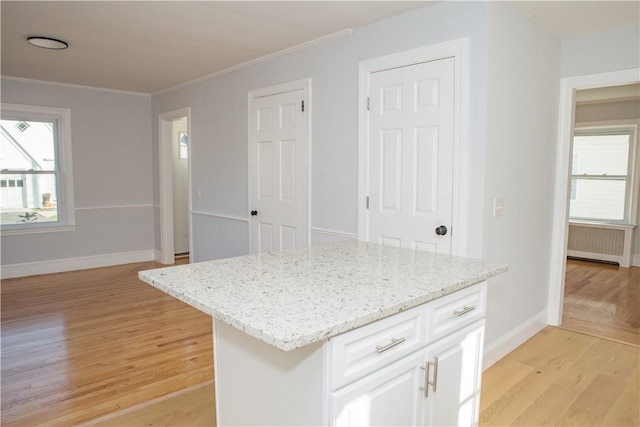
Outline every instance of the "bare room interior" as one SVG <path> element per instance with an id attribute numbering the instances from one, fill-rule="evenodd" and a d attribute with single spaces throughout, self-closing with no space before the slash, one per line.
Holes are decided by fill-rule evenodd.
<path id="1" fill-rule="evenodd" d="M 527 1 L 148 1 L 1 1 L 0 213 L 1 219 L 1 424 L 6 426 L 417 425 L 506 425 L 631 426 L 640 424 L 640 230 L 640 3 L 629 1 L 549 2 Z"/>

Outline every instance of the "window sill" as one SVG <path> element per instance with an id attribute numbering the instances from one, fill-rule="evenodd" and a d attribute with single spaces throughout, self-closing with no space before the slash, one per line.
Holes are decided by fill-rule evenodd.
<path id="1" fill-rule="evenodd" d="M 62 225 L 42 226 L 38 227 L 18 228 L 2 228 L 0 232 L 0 236 L 26 235 L 31 234 L 35 234 L 55 232 L 62 232 L 75 231 L 77 225 L 73 224 L 71 225 Z"/>
<path id="2" fill-rule="evenodd" d="M 569 219 L 569 224 L 576 225 L 591 227 L 607 228 L 618 229 L 632 229 L 636 227 L 636 225 L 629 224 L 625 223 L 603 222 L 593 221 L 577 220 L 573 220 Z"/>

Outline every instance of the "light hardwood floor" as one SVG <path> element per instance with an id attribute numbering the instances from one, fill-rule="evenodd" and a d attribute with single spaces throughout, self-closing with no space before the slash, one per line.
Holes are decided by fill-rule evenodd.
<path id="1" fill-rule="evenodd" d="M 574 260 L 567 260 L 563 311 L 562 328 L 640 347 L 640 267 L 622 268 L 615 265 L 593 262 Z"/>
<path id="2" fill-rule="evenodd" d="M 123 266 L 2 281 L 2 426 L 71 425 L 120 426 L 214 426 L 215 416 L 210 317 L 137 280 L 137 270 L 159 266 L 153 262 Z M 638 409 L 640 376 L 638 368 L 640 357 L 639 348 L 552 327 L 548 327 L 483 373 L 481 426 L 529 425 L 598 426 L 639 426 L 640 422 Z"/>
<path id="3" fill-rule="evenodd" d="M 639 396 L 640 376 L 640 350 L 635 347 L 553 327 L 547 327 L 483 373 L 480 426 L 638 426 L 640 422 Z"/>
<path id="4" fill-rule="evenodd" d="M 162 396 L 213 380 L 211 318 L 137 279 L 137 271 L 162 266 L 154 263 L 141 263 L 122 266 L 5 280 L 1 283 L 1 425 L 6 426 L 34 426 L 38 425 L 71 426 L 156 399 Z"/>

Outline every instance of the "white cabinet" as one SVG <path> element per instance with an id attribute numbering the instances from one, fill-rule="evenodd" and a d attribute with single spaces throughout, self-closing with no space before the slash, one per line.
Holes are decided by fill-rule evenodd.
<path id="1" fill-rule="evenodd" d="M 342 427 L 351 426 L 417 426 L 422 424 L 421 420 L 424 403 L 420 395 L 416 392 L 424 376 L 424 372 L 421 368 L 424 364 L 425 355 L 421 352 L 416 352 L 389 366 L 376 372 L 355 383 L 345 387 L 331 395 L 334 425 Z"/>
<path id="2" fill-rule="evenodd" d="M 433 384 L 428 386 L 425 392 L 420 394 L 424 398 L 423 425 L 430 426 L 471 426 L 476 425 L 478 420 L 480 383 L 482 370 L 482 351 L 484 339 L 484 321 L 480 321 L 462 330 L 431 345 L 426 349 L 427 363 L 424 368 L 429 369 L 429 382 Z"/>
<path id="3" fill-rule="evenodd" d="M 220 321 L 214 321 L 215 373 L 217 422 L 219 426 L 323 426 L 472 426 L 477 424 L 484 330 L 486 286 L 483 282 L 331 338 L 311 344 L 292 351 L 284 352 Z"/>
<path id="4" fill-rule="evenodd" d="M 486 284 L 480 284 L 342 335 L 333 340 L 329 351 L 332 355 L 332 391 L 330 401 L 330 418 L 332 426 L 472 426 L 477 424 L 484 334 Z"/>

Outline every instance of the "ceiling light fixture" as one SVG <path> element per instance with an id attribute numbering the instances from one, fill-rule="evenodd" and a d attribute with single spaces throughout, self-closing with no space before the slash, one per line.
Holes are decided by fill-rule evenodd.
<path id="1" fill-rule="evenodd" d="M 49 49 L 53 49 L 57 50 L 64 49 L 68 48 L 68 43 L 61 40 L 56 39 L 48 37 L 38 36 L 27 37 L 27 41 L 31 44 L 38 47 Z"/>

